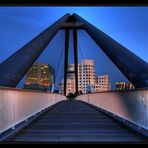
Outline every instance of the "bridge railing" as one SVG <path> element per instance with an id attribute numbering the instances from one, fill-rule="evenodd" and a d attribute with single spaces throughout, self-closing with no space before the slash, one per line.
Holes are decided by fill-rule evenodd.
<path id="1" fill-rule="evenodd" d="M 102 92 L 86 94 L 81 95 L 76 98 L 77 100 L 81 100 L 87 102 L 105 110 L 124 119 L 137 125 L 139 126 L 137 127 L 141 127 L 147 130 L 148 130 L 148 89 L 137 89 L 133 90 L 115 91 Z"/>
<path id="2" fill-rule="evenodd" d="M 45 92 L 35 91 L 31 91 L 19 89 L 15 89 L 9 88 L 0 87 L 0 134 L 20 123 L 30 117 L 41 111 L 50 106 L 62 100 L 66 100 L 66 97 L 58 94 Z"/>

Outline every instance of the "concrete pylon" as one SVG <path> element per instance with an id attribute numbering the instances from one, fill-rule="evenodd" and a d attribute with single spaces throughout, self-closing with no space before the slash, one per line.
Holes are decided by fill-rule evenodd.
<path id="1" fill-rule="evenodd" d="M 58 31 L 61 27 L 62 23 L 66 22 L 70 15 L 71 14 L 66 14 L 58 20 L 45 30 L 33 39 L 19 50 L 3 62 L 0 65 L 0 86 L 11 87 L 16 87 L 16 86 L 28 70 L 40 55 L 48 44 Z"/>
<path id="2" fill-rule="evenodd" d="M 137 88 L 139 88 L 148 87 L 148 63 L 147 63 L 139 57 L 123 46 L 119 43 L 103 32 L 90 23 L 83 19 L 83 18 L 76 14 L 73 14 L 74 19 L 76 19 L 76 21 L 83 23 L 83 27 L 86 31 L 98 45 L 105 53 L 118 68 L 133 85 Z"/>

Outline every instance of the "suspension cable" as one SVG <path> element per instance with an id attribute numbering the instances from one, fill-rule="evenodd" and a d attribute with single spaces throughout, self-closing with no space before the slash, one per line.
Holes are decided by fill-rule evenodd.
<path id="1" fill-rule="evenodd" d="M 60 63 L 61 65 L 62 58 L 64 54 L 63 50 L 64 52 L 64 44 L 61 49 L 60 57 L 58 63 L 55 74 L 55 84 L 56 84 L 58 72 L 60 68 Z M 55 89 L 55 88 L 54 87 L 54 89 Z"/>
<path id="2" fill-rule="evenodd" d="M 62 70 L 60 78 L 60 82 L 62 82 L 64 75 L 64 68 L 62 68 Z M 62 65 L 64 66 L 64 61 Z M 63 89 L 64 91 L 64 87 L 63 85 Z"/>

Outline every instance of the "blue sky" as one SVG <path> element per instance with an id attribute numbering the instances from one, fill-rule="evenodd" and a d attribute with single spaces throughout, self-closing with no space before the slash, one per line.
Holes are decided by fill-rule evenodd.
<path id="1" fill-rule="evenodd" d="M 0 7 L 0 63 L 4 60 L 45 29 L 66 13 L 76 13 L 103 31 L 114 39 L 146 61 L 148 63 L 148 7 L 108 7 L 58 7 L 34 7 L 28 6 L 30 7 Z M 94 42 L 86 33 L 85 31 L 79 31 L 78 35 L 79 42 L 84 58 L 94 59 L 96 68 L 96 75 L 109 74 L 113 89 L 116 81 L 128 81 L 112 63 L 101 50 Z M 52 65 L 57 72 L 57 67 L 60 56 L 60 53 L 64 46 L 63 38 L 64 34 L 61 30 L 57 35 L 47 47 L 43 53 L 39 58 L 38 61 L 43 62 L 47 62 Z M 61 73 L 63 64 L 61 63 L 58 74 L 57 79 L 57 85 L 62 77 Z M 17 87 L 22 87 L 24 80 L 23 79 Z M 72 52 L 70 54 L 70 63 L 73 63 L 72 56 Z M 72 51 L 72 47 L 72 43 L 70 43 L 70 51 Z M 79 54 L 79 59 L 83 58 Z"/>

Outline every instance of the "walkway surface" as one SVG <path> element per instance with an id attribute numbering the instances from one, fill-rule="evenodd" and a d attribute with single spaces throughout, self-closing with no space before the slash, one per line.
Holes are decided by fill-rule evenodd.
<path id="1" fill-rule="evenodd" d="M 101 142 L 105 141 L 110 142 L 114 142 L 112 141 L 119 142 L 124 141 L 129 142 L 137 141 L 135 142 L 144 141 L 142 137 L 126 128 L 121 124 L 115 121 L 100 111 L 95 109 L 92 107 L 80 101 L 63 101 L 59 103 L 53 108 L 52 109 L 47 111 L 41 116 L 22 129 L 17 133 L 16 134 L 11 136 L 5 141 L 10 142 L 15 141 L 28 142 L 61 142 Z"/>

